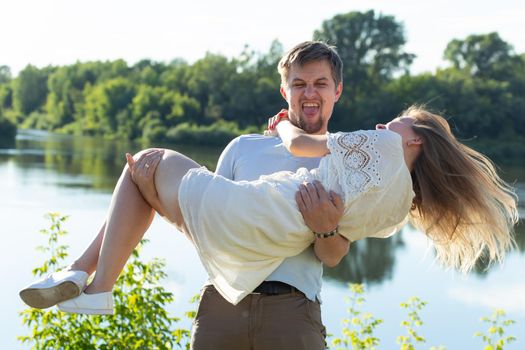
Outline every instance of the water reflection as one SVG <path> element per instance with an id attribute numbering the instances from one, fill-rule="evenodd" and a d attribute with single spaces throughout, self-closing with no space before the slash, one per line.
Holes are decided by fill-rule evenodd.
<path id="1" fill-rule="evenodd" d="M 371 238 L 365 239 L 352 243 L 349 253 L 346 256 L 335 268 L 324 268 L 324 277 L 343 283 L 365 283 L 370 284 L 381 283 L 392 278 L 395 262 L 396 250 L 403 247 L 404 243 L 401 234 L 397 234 L 387 239 Z"/>
<path id="2" fill-rule="evenodd" d="M 43 168 L 61 174 L 66 174 L 69 176 L 58 179 L 55 185 L 62 187 L 75 187 L 106 191 L 112 190 L 125 163 L 125 152 L 134 153 L 140 150 L 142 146 L 135 143 L 115 141 L 89 137 L 54 134 L 41 131 L 29 130 L 21 130 L 16 141 L 16 148 L 8 148 L 0 149 L 0 162 L 7 161 L 13 161 L 23 174 L 25 170 Z M 213 170 L 221 150 L 214 148 L 175 146 L 169 146 L 197 160 L 203 165 Z"/>
<path id="3" fill-rule="evenodd" d="M 396 257 L 399 252 L 404 246 L 403 235 L 397 234 L 387 239 L 382 239 L 370 238 L 358 241 L 353 243 L 348 253 L 338 266 L 332 268 L 324 267 L 324 277 L 340 283 L 353 283 L 380 284 L 391 279 L 394 271 Z M 525 252 L 525 222 L 522 219 L 516 227 L 515 233 L 516 247 L 507 255 L 518 254 Z M 486 277 L 492 269 L 499 269 L 498 264 L 489 265 L 486 259 L 479 259 L 476 264 L 471 273 L 475 274 L 479 277 Z"/>

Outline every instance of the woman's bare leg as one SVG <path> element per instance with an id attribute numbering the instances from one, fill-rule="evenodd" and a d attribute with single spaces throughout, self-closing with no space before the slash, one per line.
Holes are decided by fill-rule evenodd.
<path id="1" fill-rule="evenodd" d="M 154 212 L 150 205 L 144 200 L 132 178 L 126 166 L 113 193 L 112 201 L 109 209 L 94 278 L 92 282 L 86 289 L 86 293 L 97 293 L 111 290 L 130 255 L 149 227 L 154 216 Z M 167 210 L 167 219 L 179 226 L 183 228 L 184 224 L 178 203 L 178 190 L 182 179 L 188 170 L 199 166 L 194 161 L 176 152 L 167 150 L 157 168 L 155 175 L 155 182 L 159 197 L 163 205 Z M 86 262 L 91 261 L 97 246 L 99 237 L 98 235 L 83 255 Z"/>
<path id="2" fill-rule="evenodd" d="M 180 231 L 185 231 L 184 219 L 180 210 L 178 199 L 179 188 L 183 177 L 190 169 L 200 167 L 198 163 L 178 152 L 170 150 L 165 150 L 162 161 L 159 164 L 155 172 L 155 185 L 159 199 L 166 212 L 166 219 L 175 224 Z"/>
<path id="3" fill-rule="evenodd" d="M 90 275 L 95 271 L 97 264 L 104 235 L 106 224 L 105 220 L 97 235 L 93 240 L 86 250 L 82 254 L 82 255 L 73 262 L 67 269 L 70 270 L 79 271 L 77 270 L 83 271 Z"/>

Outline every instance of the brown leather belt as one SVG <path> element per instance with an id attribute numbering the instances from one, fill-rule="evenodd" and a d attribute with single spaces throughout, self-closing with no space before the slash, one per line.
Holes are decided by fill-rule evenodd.
<path id="1" fill-rule="evenodd" d="M 304 294 L 296 288 L 290 285 L 283 282 L 277 281 L 263 281 L 259 286 L 254 289 L 253 293 L 268 295 L 272 295 L 287 294 L 295 292 L 302 294 Z"/>

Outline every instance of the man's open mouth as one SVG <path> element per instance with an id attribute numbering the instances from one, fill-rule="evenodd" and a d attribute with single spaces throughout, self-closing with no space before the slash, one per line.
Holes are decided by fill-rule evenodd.
<path id="1" fill-rule="evenodd" d="M 302 105 L 302 110 L 305 115 L 310 117 L 315 116 L 318 112 L 320 108 L 320 104 L 317 102 L 304 102 Z"/>

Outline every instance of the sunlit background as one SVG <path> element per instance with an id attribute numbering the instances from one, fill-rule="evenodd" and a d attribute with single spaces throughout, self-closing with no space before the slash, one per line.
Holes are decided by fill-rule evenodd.
<path id="1" fill-rule="evenodd" d="M 267 1 L 253 4 L 245 1 L 92 1 L 88 2 L 7 0 L 0 3 L 0 65 L 9 66 L 14 77 L 26 66 L 68 65 L 77 62 L 124 59 L 131 65 L 143 59 L 167 62 L 179 57 L 192 63 L 210 52 L 237 58 L 247 46 L 255 51 L 267 52 L 273 40 L 278 39 L 286 50 L 301 41 L 309 40 L 322 23 L 337 14 L 373 9 L 404 24 L 406 41 L 405 51 L 417 54 L 410 71 L 415 74 L 447 66 L 442 59 L 444 48 L 454 38 L 463 39 L 469 35 L 496 32 L 519 53 L 525 52 L 523 21 L 525 17 L 525 3 L 511 0 L 493 2 L 467 1 L 291 1 Z M 378 330 L 382 349 L 396 348 L 395 337 L 403 332 L 399 324 L 405 315 L 398 305 L 414 294 L 429 302 L 422 314 L 425 324 L 421 332 L 427 339 L 425 347 L 445 345 L 448 350 L 478 349 L 482 344 L 472 336 L 474 332 L 485 328 L 478 318 L 491 314 L 493 308 L 504 308 L 517 324 L 508 328 L 519 339 L 507 349 L 525 349 L 525 234 L 521 225 L 517 249 L 511 253 L 503 267 L 496 266 L 487 271 L 481 266 L 468 277 L 434 266 L 428 242 L 421 234 L 408 228 L 390 240 L 367 240 L 355 245 L 348 256 L 336 269 L 326 269 L 323 291 L 323 319 L 330 333 L 338 335 L 345 315 L 344 300 L 347 282 L 364 282 L 367 286 L 365 310 L 386 321 Z M 16 313 L 25 308 L 16 292 L 32 279 L 30 270 L 41 262 L 42 256 L 33 248 L 44 241 L 36 233 L 48 224 L 42 217 L 47 211 L 58 211 L 71 217 L 66 227 L 71 233 L 66 239 L 72 256 L 78 255 L 89 241 L 103 219 L 116 178 L 123 163 L 122 153 L 139 149 L 137 145 L 29 131 L 19 132 L 15 147 L 0 150 L 0 220 L 4 243 L 0 276 L 2 280 L 0 291 L 0 348 L 7 349 L 25 348 L 16 341 L 16 336 L 27 333 Z M 196 254 L 188 242 L 163 221 L 157 220 L 148 236 L 151 242 L 144 249 L 144 258 L 160 257 L 166 259 L 168 278 L 164 283 L 177 297 L 170 311 L 177 315 L 193 307 L 186 302 L 201 288 L 206 277 Z M 503 169 L 507 180 L 514 181 L 522 198 L 525 190 L 525 165 L 523 161 Z M 196 149 L 189 147 L 182 150 L 213 168 L 221 149 L 216 148 Z"/>
<path id="2" fill-rule="evenodd" d="M 512 44 L 517 52 L 525 52 L 523 24 L 525 5 L 520 0 L 481 1 L 471 0 L 457 1 L 453 0 L 431 1 L 403 0 L 396 1 L 364 0 L 342 1 L 338 0 L 312 1 L 287 1 L 271 0 L 253 3 L 242 1 L 185 1 L 153 0 L 149 1 L 125 0 L 80 2 L 64 0 L 43 1 L 5 0 L 1 3 L 0 37 L 2 45 L 0 64 L 8 65 L 15 74 L 29 63 L 38 66 L 71 64 L 77 61 L 125 59 L 130 65 L 144 58 L 168 62 L 179 56 L 191 62 L 203 57 L 206 52 L 220 53 L 229 56 L 238 56 L 246 45 L 260 52 L 266 52 L 274 39 L 281 41 L 286 50 L 301 41 L 311 39 L 314 30 L 320 28 L 322 22 L 338 14 L 372 9 L 385 15 L 391 15 L 404 24 L 407 38 L 406 51 L 418 55 L 412 66 L 412 73 L 432 71 L 443 64 L 442 57 L 445 46 L 453 38 L 463 38 L 471 34 L 482 34 L 497 31 L 502 39 Z"/>

